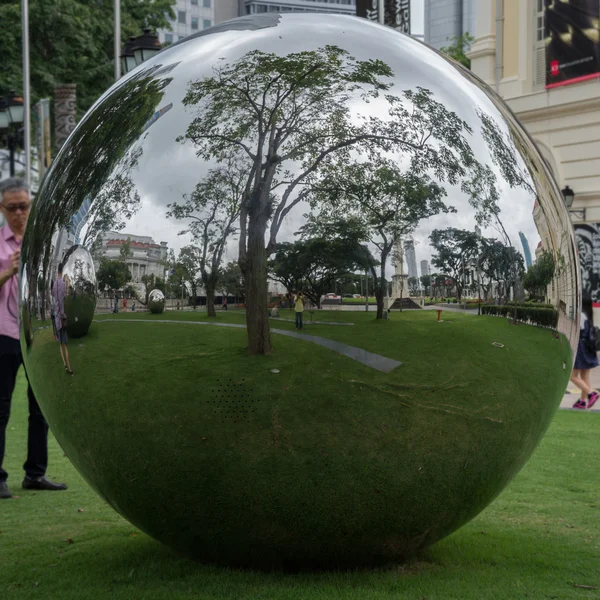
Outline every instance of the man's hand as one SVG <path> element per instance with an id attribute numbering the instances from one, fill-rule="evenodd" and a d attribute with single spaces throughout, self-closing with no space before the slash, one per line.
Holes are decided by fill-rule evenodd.
<path id="1" fill-rule="evenodd" d="M 17 249 L 11 256 L 11 268 L 10 270 L 11 276 L 16 274 L 18 273 L 20 258 L 20 253 L 21 253 L 20 249 Z"/>

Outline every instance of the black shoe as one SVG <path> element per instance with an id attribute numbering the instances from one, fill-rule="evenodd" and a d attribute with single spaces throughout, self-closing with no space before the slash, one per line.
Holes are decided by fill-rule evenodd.
<path id="1" fill-rule="evenodd" d="M 12 498 L 12 495 L 6 483 L 7 482 L 0 482 L 0 499 L 11 498 Z"/>
<path id="2" fill-rule="evenodd" d="M 33 478 L 26 476 L 23 481 L 22 484 L 23 489 L 36 490 L 46 490 L 51 491 L 66 490 L 68 485 L 56 483 L 50 480 L 44 476 Z"/>

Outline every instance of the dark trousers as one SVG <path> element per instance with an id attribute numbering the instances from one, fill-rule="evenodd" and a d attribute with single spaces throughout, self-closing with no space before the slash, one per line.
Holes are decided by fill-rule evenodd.
<path id="1" fill-rule="evenodd" d="M 18 341 L 16 348 L 4 335 L 0 337 L 0 360 L 0 482 L 6 481 L 8 474 L 2 467 L 5 451 L 6 430 L 10 415 L 12 393 L 15 386 L 17 373 L 22 361 L 21 354 L 18 350 Z M 29 412 L 27 458 L 23 467 L 27 476 L 34 478 L 44 475 L 46 471 L 48 458 L 47 444 L 48 426 L 33 393 L 30 385 L 28 383 L 28 396 Z"/>
<path id="2" fill-rule="evenodd" d="M 297 329 L 302 328 L 303 328 L 303 313 L 301 312 L 296 312 L 295 315 L 296 315 L 295 320 L 295 325 Z"/>

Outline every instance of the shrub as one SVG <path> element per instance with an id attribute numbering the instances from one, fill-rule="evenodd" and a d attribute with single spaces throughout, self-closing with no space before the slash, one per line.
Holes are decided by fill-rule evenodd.
<path id="1" fill-rule="evenodd" d="M 558 312 L 552 307 L 548 305 L 543 305 L 539 307 L 526 304 L 522 305 L 516 304 L 516 320 L 523 322 L 527 322 L 534 325 L 555 328 L 558 323 Z M 509 305 L 482 305 L 482 314 L 486 315 L 508 317 L 513 318 L 515 311 L 515 304 Z"/>

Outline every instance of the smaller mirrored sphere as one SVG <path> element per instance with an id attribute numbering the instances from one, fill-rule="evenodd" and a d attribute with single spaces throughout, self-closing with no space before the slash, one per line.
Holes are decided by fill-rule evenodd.
<path id="1" fill-rule="evenodd" d="M 159 314 L 163 312 L 165 308 L 165 298 L 163 292 L 157 289 L 153 289 L 149 294 L 148 307 L 151 313 L 155 314 Z"/>

